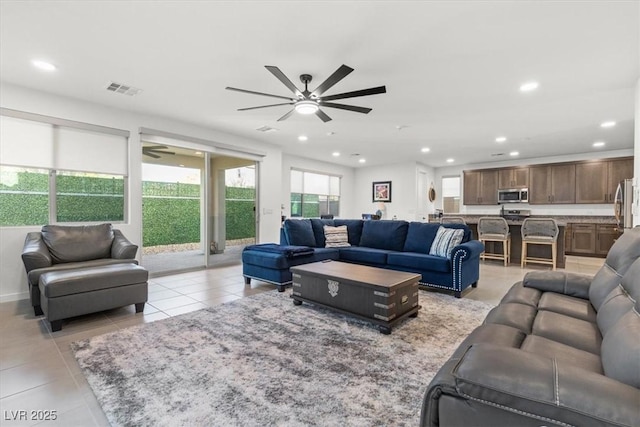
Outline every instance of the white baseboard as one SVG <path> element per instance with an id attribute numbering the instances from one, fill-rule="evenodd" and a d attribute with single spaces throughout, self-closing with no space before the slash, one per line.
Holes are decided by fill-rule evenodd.
<path id="1" fill-rule="evenodd" d="M 26 299 L 29 299 L 30 296 L 28 291 L 23 292 L 15 293 L 10 294 L 0 295 L 0 303 L 15 301 Z"/>

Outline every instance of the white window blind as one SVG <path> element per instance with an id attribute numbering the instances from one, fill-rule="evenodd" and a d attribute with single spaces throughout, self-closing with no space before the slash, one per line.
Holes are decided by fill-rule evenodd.
<path id="1" fill-rule="evenodd" d="M 6 116 L 2 115 L 0 119 L 0 163 L 8 165 L 64 170 L 102 173 L 122 175 L 127 175 L 127 146 L 128 140 L 125 136 L 94 131 L 87 129 L 81 129 L 49 123 Z"/>

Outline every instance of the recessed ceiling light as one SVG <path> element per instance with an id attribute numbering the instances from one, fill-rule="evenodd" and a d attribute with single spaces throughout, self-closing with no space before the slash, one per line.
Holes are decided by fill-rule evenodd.
<path id="1" fill-rule="evenodd" d="M 184 167 L 186 165 L 182 164 L 179 164 L 180 167 Z"/>
<path id="2" fill-rule="evenodd" d="M 449 158 L 445 160 L 447 161 L 445 162 L 449 163 L 453 163 L 455 160 L 453 158 Z"/>
<path id="3" fill-rule="evenodd" d="M 196 151 L 195 153 L 196 155 L 200 155 L 203 153 L 200 151 Z"/>
<path id="4" fill-rule="evenodd" d="M 517 151 L 513 151 L 508 154 L 511 156 L 518 156 L 519 154 L 519 152 Z"/>
<path id="5" fill-rule="evenodd" d="M 529 92 L 535 90 L 539 87 L 539 83 L 534 81 L 533 81 L 522 84 L 520 87 L 520 91 L 525 92 Z"/>
<path id="6" fill-rule="evenodd" d="M 605 142 L 603 141 L 596 141 L 598 142 L 594 142 L 592 145 L 597 148 L 605 146 Z"/>
<path id="7" fill-rule="evenodd" d="M 600 127 L 604 128 L 608 128 L 613 127 L 617 124 L 616 123 L 615 121 L 607 121 L 600 124 Z"/>
<path id="8" fill-rule="evenodd" d="M 302 141 L 307 141 L 308 139 L 308 137 L 304 135 L 300 135 L 298 138 L 299 141 L 304 142 Z"/>
<path id="9" fill-rule="evenodd" d="M 39 69 L 45 71 L 54 71 L 56 70 L 56 66 L 48 62 L 40 60 L 34 60 L 33 59 L 32 64 Z"/>
<path id="10" fill-rule="evenodd" d="M 359 163 L 365 163 L 366 161 L 366 159 L 362 158 L 360 160 L 359 158 Z"/>
<path id="11" fill-rule="evenodd" d="M 340 152 L 336 152 L 338 151 L 334 152 L 333 151 L 332 156 L 337 157 L 341 156 L 340 155 Z"/>
<path id="12" fill-rule="evenodd" d="M 421 152 L 425 153 L 430 152 L 430 148 L 426 147 L 425 147 L 421 149 Z"/>
<path id="13" fill-rule="evenodd" d="M 503 136 L 501 136 L 496 138 L 495 137 L 495 141 L 499 143 L 506 142 L 507 138 Z"/>

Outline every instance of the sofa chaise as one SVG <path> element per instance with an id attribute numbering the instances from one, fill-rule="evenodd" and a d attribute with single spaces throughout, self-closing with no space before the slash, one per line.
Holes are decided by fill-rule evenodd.
<path id="1" fill-rule="evenodd" d="M 565 272 L 547 271 L 530 272 L 510 289 L 497 307 L 488 314 L 485 321 L 466 338 L 433 378 L 425 394 L 421 418 L 421 426 L 640 426 L 640 227 L 624 232 L 611 249 L 604 265 L 593 277 Z"/>
<path id="2" fill-rule="evenodd" d="M 271 244 L 263 250 L 262 245 L 247 246 L 243 252 L 243 274 L 247 284 L 253 278 L 275 284 L 281 292 L 291 281 L 290 267 L 328 259 L 421 274 L 420 285 L 451 291 L 459 298 L 464 290 L 470 286 L 476 287 L 479 276 L 479 256 L 485 248 L 480 242 L 471 238 L 471 231 L 465 224 L 446 224 L 411 222 L 395 220 L 303 219 L 288 219 L 283 222 L 280 245 Z M 431 254 L 433 243 L 441 226 L 446 230 L 459 230 L 460 241 L 448 250 L 445 256 Z M 327 243 L 326 228 L 346 228 L 345 240 L 336 247 L 329 247 L 333 241 Z M 279 246 L 282 252 L 275 250 Z"/>

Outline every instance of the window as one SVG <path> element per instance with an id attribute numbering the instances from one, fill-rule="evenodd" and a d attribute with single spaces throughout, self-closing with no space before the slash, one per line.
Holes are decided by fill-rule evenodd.
<path id="1" fill-rule="evenodd" d="M 307 172 L 293 169 L 291 171 L 291 216 L 308 218 L 313 217 L 319 217 L 323 215 L 339 216 L 340 185 L 340 177 L 311 172 Z"/>
<path id="2" fill-rule="evenodd" d="M 460 213 L 460 176 L 456 176 L 454 177 L 443 177 L 442 180 L 443 210 L 444 213 Z"/>
<path id="3" fill-rule="evenodd" d="M 0 130 L 0 226 L 42 225 L 49 223 L 72 222 L 120 222 L 125 220 L 125 196 L 127 172 L 128 132 L 48 117 L 2 109 Z"/>
<path id="4" fill-rule="evenodd" d="M 0 226 L 17 226 L 43 224 L 49 223 L 49 210 L 48 206 L 49 194 L 49 170 L 14 167 L 0 166 Z"/>

